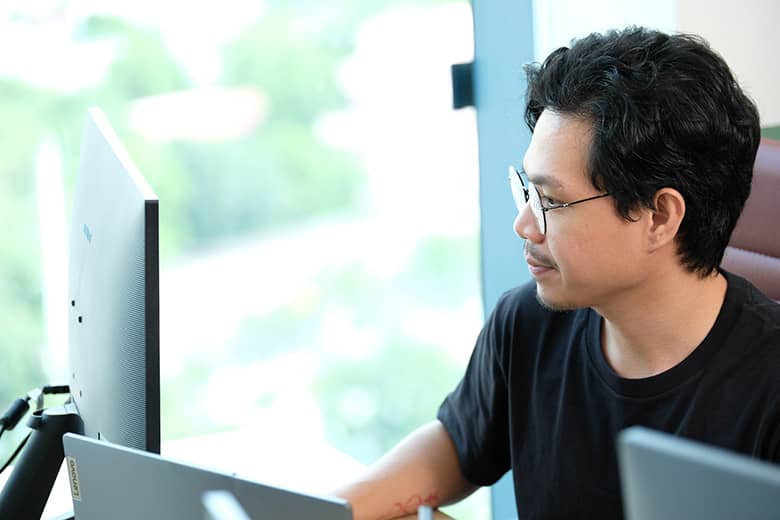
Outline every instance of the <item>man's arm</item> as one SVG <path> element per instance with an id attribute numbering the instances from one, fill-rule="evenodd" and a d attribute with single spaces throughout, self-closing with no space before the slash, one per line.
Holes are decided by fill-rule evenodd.
<path id="1" fill-rule="evenodd" d="M 463 477 L 453 443 L 445 428 L 438 420 L 418 428 L 369 468 L 359 481 L 337 490 L 333 494 L 346 499 L 352 504 L 355 520 L 373 520 L 394 518 L 416 513 L 419 505 L 429 505 L 433 508 L 462 499 L 477 489 Z"/>

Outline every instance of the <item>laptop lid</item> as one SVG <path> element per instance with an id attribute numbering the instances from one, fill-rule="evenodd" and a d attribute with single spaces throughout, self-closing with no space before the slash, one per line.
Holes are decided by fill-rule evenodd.
<path id="1" fill-rule="evenodd" d="M 247 513 L 231 493 L 224 491 L 206 491 L 202 497 L 202 501 L 204 512 L 204 520 L 251 520 Z"/>
<path id="2" fill-rule="evenodd" d="M 112 444 L 71 433 L 63 436 L 65 457 L 70 479 L 74 513 L 79 520 L 101 520 L 108 518 L 119 520 L 144 518 L 175 519 L 204 518 L 202 495 L 208 491 L 220 490 L 230 492 L 249 516 L 254 519 L 297 520 L 304 518 L 315 518 L 323 520 L 353 520 L 351 509 L 345 500 L 311 495 L 263 484 L 191 464 L 168 459 L 156 454 Z"/>
<path id="3" fill-rule="evenodd" d="M 618 456 L 624 511 L 628 520 L 675 519 L 742 520 L 776 518 L 780 517 L 780 466 L 687 439 L 641 427 L 632 427 L 621 432 L 618 438 Z"/>

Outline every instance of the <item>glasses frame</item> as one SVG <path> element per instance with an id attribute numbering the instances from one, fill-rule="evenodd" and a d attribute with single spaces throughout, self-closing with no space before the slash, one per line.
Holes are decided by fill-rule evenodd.
<path id="1" fill-rule="evenodd" d="M 526 181 L 523 180 L 523 174 L 512 165 L 509 165 L 509 178 L 512 196 L 519 213 L 527 206 L 530 205 L 532 213 L 536 219 L 537 225 L 542 234 L 546 236 L 547 228 L 546 213 L 552 210 L 564 208 L 590 201 L 610 196 L 607 192 L 600 194 L 569 202 L 546 205 L 543 204 L 541 195 L 535 185 L 526 177 Z"/>

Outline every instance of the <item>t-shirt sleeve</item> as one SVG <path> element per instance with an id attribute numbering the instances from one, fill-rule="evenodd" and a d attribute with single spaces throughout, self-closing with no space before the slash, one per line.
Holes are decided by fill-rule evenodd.
<path id="1" fill-rule="evenodd" d="M 464 376 L 457 386 L 446 398 L 438 410 L 437 417 L 445 427 L 454 443 L 464 477 L 473 484 L 481 486 L 493 484 L 510 469 L 507 381 L 505 375 L 505 362 L 502 347 L 505 323 L 507 295 L 504 295 L 488 319 L 478 337 Z"/>

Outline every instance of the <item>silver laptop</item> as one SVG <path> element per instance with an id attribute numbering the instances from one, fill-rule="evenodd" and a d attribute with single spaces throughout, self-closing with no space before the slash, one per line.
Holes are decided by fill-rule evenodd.
<path id="1" fill-rule="evenodd" d="M 216 491 L 212 490 L 204 493 L 202 497 L 202 501 L 204 512 L 204 520 L 251 520 L 249 516 L 232 494 L 226 491 Z"/>
<path id="2" fill-rule="evenodd" d="M 63 438 L 66 465 L 68 470 L 75 517 L 79 520 L 172 519 L 198 519 L 204 517 L 202 496 L 209 491 L 226 491 L 232 495 L 251 519 L 298 520 L 305 518 L 316 518 L 322 520 L 353 520 L 351 509 L 347 502 L 339 499 L 311 495 L 254 482 L 228 474 L 165 458 L 156 454 L 99 441 L 84 436 L 68 433 Z"/>
<path id="3" fill-rule="evenodd" d="M 618 438 L 618 458 L 625 514 L 628 520 L 685 519 L 729 520 L 772 519 L 780 518 L 780 466 L 708 445 L 641 427 L 632 427 L 622 431 Z"/>

